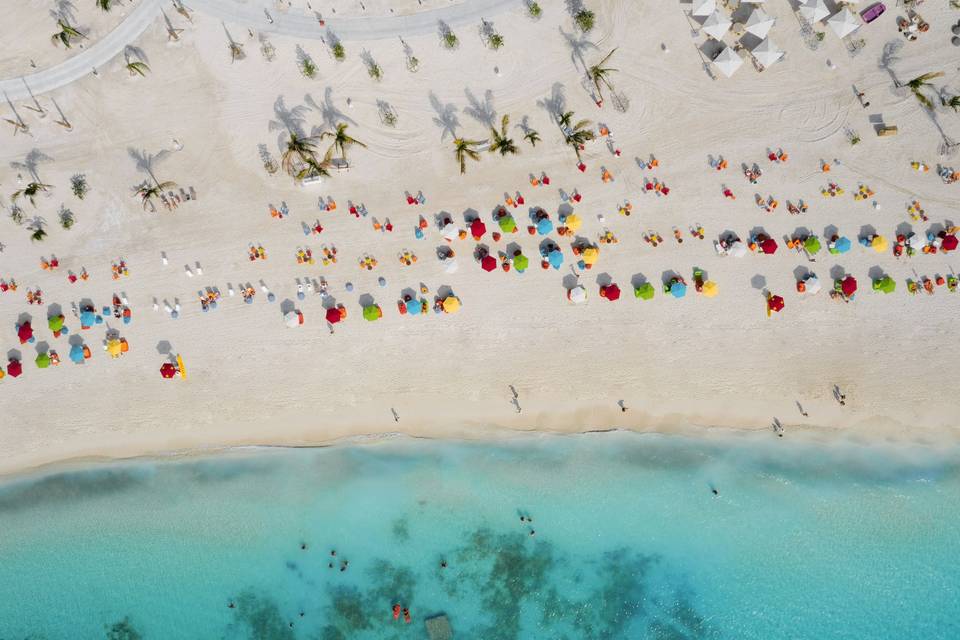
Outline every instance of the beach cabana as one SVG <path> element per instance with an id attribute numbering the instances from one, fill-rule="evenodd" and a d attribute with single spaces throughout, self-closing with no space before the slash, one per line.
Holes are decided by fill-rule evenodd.
<path id="1" fill-rule="evenodd" d="M 563 225 L 567 228 L 568 232 L 574 233 L 579 230 L 582 225 L 582 220 L 578 215 L 574 214 L 570 214 L 563 219 Z"/>
<path id="2" fill-rule="evenodd" d="M 889 244 L 887 240 L 884 236 L 878 235 L 871 240 L 870 246 L 878 253 L 883 253 L 889 248 Z"/>
<path id="3" fill-rule="evenodd" d="M 674 298 L 679 299 L 685 297 L 687 291 L 687 287 L 685 283 L 678 281 L 668 284 L 667 290 Z"/>
<path id="4" fill-rule="evenodd" d="M 611 301 L 619 300 L 621 293 L 619 286 L 615 284 L 600 286 L 599 295 Z"/>
<path id="5" fill-rule="evenodd" d="M 21 344 L 23 344 L 34 341 L 34 336 L 31 323 L 30 321 L 26 321 L 16 326 L 17 334 Z"/>
<path id="6" fill-rule="evenodd" d="M 341 321 L 342 317 L 339 309 L 335 307 L 332 307 L 326 310 L 325 316 L 326 320 L 331 324 L 335 324 Z"/>
<path id="7" fill-rule="evenodd" d="M 816 236 L 808 236 L 803 244 L 804 250 L 810 255 L 816 255 L 821 249 L 821 244 L 819 238 Z"/>
<path id="8" fill-rule="evenodd" d="M 716 0 L 693 0 L 691 15 L 699 17 L 709 16 L 716 11 Z"/>
<path id="9" fill-rule="evenodd" d="M 82 343 L 77 343 L 72 345 L 70 350 L 69 355 L 70 360 L 76 364 L 83 364 L 86 360 Z"/>
<path id="10" fill-rule="evenodd" d="M 513 266 L 515 270 L 520 273 L 524 272 L 529 266 L 529 260 L 525 255 L 521 254 L 513 257 Z"/>
<path id="11" fill-rule="evenodd" d="M 775 19 L 770 16 L 761 8 L 755 7 L 744 25 L 745 31 L 754 35 L 764 40 L 775 23 Z"/>
<path id="12" fill-rule="evenodd" d="M 423 304 L 421 301 L 415 298 L 411 298 L 404 303 L 406 310 L 409 315 L 418 315 L 422 312 Z"/>
<path id="13" fill-rule="evenodd" d="M 701 292 L 706 298 L 711 298 L 715 297 L 718 293 L 719 288 L 716 282 L 709 280 L 702 285 Z"/>
<path id="14" fill-rule="evenodd" d="M 715 10 L 705 20 L 702 25 L 702 31 L 709 36 L 720 41 L 732 25 L 731 19 L 725 14 Z"/>
<path id="15" fill-rule="evenodd" d="M 7 369 L 7 373 L 9 376 L 14 378 L 19 377 L 22 373 L 22 366 L 20 361 L 15 359 L 10 358 L 8 362 Z"/>
<path id="16" fill-rule="evenodd" d="M 646 282 L 634 288 L 634 293 L 636 298 L 643 300 L 649 300 L 653 298 L 655 294 L 655 289 L 651 283 Z"/>
<path id="17" fill-rule="evenodd" d="M 445 313 L 451 314 L 455 313 L 460 310 L 461 304 L 460 299 L 453 295 L 449 295 L 443 300 L 442 304 L 442 308 Z"/>
<path id="18" fill-rule="evenodd" d="M 861 25 L 859 18 L 847 8 L 845 7 L 827 19 L 827 23 L 837 36 L 842 38 L 856 31 Z"/>
<path id="19" fill-rule="evenodd" d="M 599 250 L 594 247 L 588 247 L 581 252 L 581 258 L 585 266 L 589 268 L 593 266 L 597 261 L 599 256 Z"/>
<path id="20" fill-rule="evenodd" d="M 844 296 L 848 297 L 848 298 L 853 296 L 857 290 L 857 280 L 851 275 L 847 275 L 840 283 L 840 289 Z"/>
<path id="21" fill-rule="evenodd" d="M 585 302 L 587 298 L 586 289 L 582 285 L 578 285 L 567 291 L 567 297 L 569 301 L 575 304 L 581 304 Z"/>
<path id="22" fill-rule="evenodd" d="M 290 328 L 293 328 L 303 324 L 303 316 L 301 312 L 296 310 L 292 310 L 283 315 L 283 319 L 286 326 Z"/>
<path id="23" fill-rule="evenodd" d="M 827 17 L 830 13 L 823 0 L 806 0 L 798 9 L 801 16 L 810 22 L 818 22 Z"/>
<path id="24" fill-rule="evenodd" d="M 563 252 L 559 249 L 555 249 L 547 255 L 547 259 L 551 267 L 558 270 L 562 265 L 564 261 Z"/>
<path id="25" fill-rule="evenodd" d="M 781 296 L 777 295 L 772 295 L 768 297 L 767 303 L 768 315 L 769 317 L 770 312 L 780 312 L 784 307 L 784 300 Z"/>
<path id="26" fill-rule="evenodd" d="M 485 271 L 490 272 L 494 271 L 497 267 L 497 259 L 490 255 L 486 255 L 481 259 L 480 264 L 481 268 Z"/>
<path id="27" fill-rule="evenodd" d="M 161 376 L 165 379 L 170 379 L 176 376 L 178 372 L 175 366 L 172 363 L 168 362 L 162 365 L 160 369 Z"/>
<path id="28" fill-rule="evenodd" d="M 872 285 L 873 291 L 880 292 L 887 294 L 892 293 L 896 290 L 896 282 L 888 275 L 886 275 L 881 278 L 874 281 Z"/>
<path id="29" fill-rule="evenodd" d="M 49 353 L 43 352 L 38 354 L 35 360 L 35 363 L 38 368 L 43 369 L 48 368 L 51 363 L 51 359 Z"/>
<path id="30" fill-rule="evenodd" d="M 958 246 L 958 238 L 954 234 L 945 235 L 942 239 L 941 248 L 942 252 L 948 252 L 952 251 L 957 250 Z"/>
<path id="31" fill-rule="evenodd" d="M 545 217 L 539 220 L 536 225 L 536 230 L 539 235 L 546 235 L 553 231 L 554 227 L 553 222 L 549 218 Z"/>
<path id="32" fill-rule="evenodd" d="M 778 248 L 777 242 L 772 238 L 768 238 L 759 244 L 759 248 L 762 253 L 769 255 L 775 254 Z"/>
<path id="33" fill-rule="evenodd" d="M 64 326 L 65 317 L 61 314 L 48 317 L 48 327 L 52 333 L 53 333 L 57 336 L 62 333 L 66 333 Z"/>
<path id="34" fill-rule="evenodd" d="M 116 338 L 112 338 L 107 342 L 106 349 L 109 355 L 113 358 L 119 358 L 122 354 L 122 345 L 120 340 Z"/>
<path id="35" fill-rule="evenodd" d="M 851 241 L 846 237 L 840 237 L 828 245 L 828 251 L 832 254 L 842 254 L 848 252 L 852 245 Z"/>
<path id="36" fill-rule="evenodd" d="M 372 322 L 378 320 L 382 316 L 382 312 L 379 306 L 375 304 L 371 304 L 363 307 L 363 316 L 365 320 Z"/>
<path id="37" fill-rule="evenodd" d="M 459 230 L 456 224 L 449 222 L 441 229 L 441 233 L 445 240 L 451 241 L 457 238 L 459 234 Z"/>
<path id="38" fill-rule="evenodd" d="M 784 52 L 767 37 L 754 48 L 751 53 L 758 63 L 766 67 L 770 66 L 782 58 Z"/>
<path id="39" fill-rule="evenodd" d="M 513 217 L 509 215 L 504 215 L 498 219 L 498 224 L 501 230 L 506 233 L 511 233 L 516 232 L 517 226 L 515 221 Z"/>
<path id="40" fill-rule="evenodd" d="M 471 223 L 470 230 L 471 235 L 475 240 L 479 241 L 485 234 L 487 230 L 485 224 L 478 218 Z"/>
<path id="41" fill-rule="evenodd" d="M 458 269 L 459 265 L 455 259 L 451 257 L 441 260 L 441 265 L 443 265 L 445 273 L 450 274 L 455 273 Z"/>
<path id="42" fill-rule="evenodd" d="M 802 282 L 803 286 L 803 293 L 811 295 L 815 295 L 823 288 L 817 276 L 809 273 Z"/>
<path id="43" fill-rule="evenodd" d="M 743 64 L 743 59 L 730 47 L 726 47 L 715 57 L 713 61 L 716 67 L 728 78 L 732 76 Z"/>

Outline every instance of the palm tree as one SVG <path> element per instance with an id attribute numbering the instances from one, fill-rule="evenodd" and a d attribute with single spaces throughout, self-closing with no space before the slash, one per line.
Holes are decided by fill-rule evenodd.
<path id="1" fill-rule="evenodd" d="M 38 224 L 32 230 L 30 237 L 31 241 L 43 241 L 47 234 L 43 227 Z"/>
<path id="2" fill-rule="evenodd" d="M 172 181 L 167 181 L 161 182 L 154 178 L 154 183 L 145 182 L 137 188 L 135 194 L 141 198 L 144 210 L 146 210 L 148 205 L 152 205 L 152 200 L 161 196 L 164 190 L 175 187 L 176 183 Z"/>
<path id="3" fill-rule="evenodd" d="M 558 122 L 564 135 L 565 143 L 571 146 L 574 150 L 579 161 L 580 159 L 580 149 L 585 143 L 594 139 L 596 135 L 588 128 L 592 125 L 591 121 L 585 119 L 572 123 L 574 111 L 568 111 L 558 116 Z"/>
<path id="4" fill-rule="evenodd" d="M 603 66 L 611 57 L 618 48 L 614 48 L 598 63 L 592 66 L 588 70 L 588 75 L 593 82 L 601 102 L 603 99 L 601 87 L 601 83 L 607 87 L 613 93 L 613 87 L 609 80 L 609 75 L 613 72 L 617 72 L 617 69 L 605 67 Z"/>
<path id="5" fill-rule="evenodd" d="M 112 2 L 114 0 L 94 0 L 97 7 L 106 12 L 110 11 Z"/>
<path id="6" fill-rule="evenodd" d="M 955 95 L 948 99 L 942 98 L 941 101 L 943 106 L 952 108 L 955 111 L 960 111 L 960 95 Z"/>
<path id="7" fill-rule="evenodd" d="M 51 185 L 45 184 L 38 182 L 31 182 L 23 189 L 14 192 L 11 196 L 11 200 L 15 202 L 22 196 L 26 196 L 32 205 L 35 206 L 35 198 L 38 193 L 42 191 L 45 192 L 49 189 Z"/>
<path id="8" fill-rule="evenodd" d="M 281 159 L 281 165 L 285 172 L 295 178 L 301 173 L 303 165 L 310 161 L 316 161 L 316 145 L 317 137 L 312 137 L 302 136 L 291 131 L 285 149 L 282 154 Z"/>
<path id="9" fill-rule="evenodd" d="M 145 63 L 141 61 L 130 61 L 126 64 L 126 68 L 131 76 L 141 75 L 139 76 L 145 77 L 146 73 L 150 71 L 149 66 Z"/>
<path id="10" fill-rule="evenodd" d="M 51 36 L 51 40 L 55 46 L 58 41 L 63 43 L 66 48 L 71 48 L 71 38 L 86 38 L 86 36 L 68 24 L 63 19 L 57 20 L 57 25 L 60 29 L 60 31 Z"/>
<path id="11" fill-rule="evenodd" d="M 498 152 L 503 156 L 510 154 L 517 154 L 519 151 L 512 138 L 508 138 L 507 134 L 509 123 L 509 114 L 502 117 L 500 132 L 491 126 L 491 143 L 488 150 L 492 153 Z"/>
<path id="12" fill-rule="evenodd" d="M 541 139 L 538 132 L 530 128 L 523 136 L 534 148 Z"/>
<path id="13" fill-rule="evenodd" d="M 475 161 L 480 161 L 480 155 L 476 148 L 482 142 L 477 140 L 470 140 L 462 138 L 455 138 L 453 142 L 455 149 L 455 156 L 460 166 L 460 171 L 461 175 L 465 173 L 466 169 L 466 159 L 469 158 Z"/>
<path id="14" fill-rule="evenodd" d="M 910 89 L 922 106 L 931 111 L 935 109 L 932 100 L 922 92 L 925 86 L 932 86 L 929 81 L 935 78 L 943 76 L 943 72 L 930 72 L 921 75 L 908 82 L 906 86 Z"/>
<path id="15" fill-rule="evenodd" d="M 322 132 L 320 138 L 322 139 L 329 138 L 333 138 L 333 142 L 328 152 L 328 158 L 334 150 L 339 151 L 341 158 L 346 162 L 346 152 L 348 148 L 355 144 L 366 149 L 366 144 L 348 135 L 346 131 L 349 125 L 345 123 L 337 123 L 335 132 Z"/>

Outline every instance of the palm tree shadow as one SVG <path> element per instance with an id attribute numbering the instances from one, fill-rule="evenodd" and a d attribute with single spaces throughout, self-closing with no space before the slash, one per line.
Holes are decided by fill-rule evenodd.
<path id="1" fill-rule="evenodd" d="M 309 110 L 307 106 L 299 105 L 289 108 L 286 106 L 284 97 L 281 95 L 276 100 L 273 107 L 274 111 L 275 120 L 271 120 L 268 125 L 268 130 L 275 131 L 280 130 L 283 134 L 292 133 L 299 135 L 303 135 L 302 127 L 305 121 L 305 113 Z"/>
<path id="2" fill-rule="evenodd" d="M 149 64 L 149 60 L 145 52 L 142 48 L 132 45 L 127 45 L 124 49 L 124 56 L 128 63 L 131 57 L 135 58 L 140 61 Z"/>
<path id="3" fill-rule="evenodd" d="M 69 0 L 55 0 L 54 8 L 49 11 L 49 15 L 55 20 L 63 20 L 63 21 L 71 24 L 75 22 L 76 18 L 76 8 L 73 2 Z"/>
<path id="4" fill-rule="evenodd" d="M 324 97 L 322 103 L 317 103 L 313 97 L 309 94 L 305 95 L 304 101 L 307 106 L 316 110 L 321 114 L 321 123 L 320 127 L 316 127 L 311 131 L 311 135 L 317 135 L 320 130 L 333 129 L 339 122 L 345 122 L 351 125 L 356 125 L 356 121 L 351 118 L 336 106 L 333 101 L 333 90 L 330 86 L 324 89 Z"/>
<path id="5" fill-rule="evenodd" d="M 25 157 L 23 162 L 12 161 L 10 164 L 11 168 L 18 170 L 27 171 L 31 176 L 35 182 L 42 182 L 39 177 L 38 170 L 39 164 L 42 162 L 52 161 L 54 159 L 35 148 L 30 151 Z"/>
<path id="6" fill-rule="evenodd" d="M 127 147 L 128 154 L 136 163 L 137 170 L 146 173 L 155 183 L 159 183 L 154 174 L 154 167 L 156 163 L 170 154 L 170 150 L 162 150 L 155 154 L 151 154 L 145 150 L 139 150 L 132 147 Z"/>
<path id="7" fill-rule="evenodd" d="M 428 97 L 431 105 L 437 115 L 432 120 L 441 130 L 441 141 L 445 140 L 447 136 L 456 137 L 456 129 L 461 125 L 456 114 L 457 108 L 453 103 L 443 104 L 436 95 L 431 91 Z"/>
<path id="8" fill-rule="evenodd" d="M 556 117 L 563 113 L 566 105 L 564 84 L 557 82 L 552 85 L 550 96 L 537 101 L 537 105 L 545 109 L 551 115 Z"/>
<path id="9" fill-rule="evenodd" d="M 585 61 L 584 54 L 588 49 L 598 50 L 597 45 L 586 39 L 585 35 L 578 36 L 572 31 L 569 33 L 565 32 L 562 27 L 557 27 L 570 49 L 571 62 L 576 70 L 579 62 L 579 69 L 586 72 L 587 66 Z"/>
<path id="10" fill-rule="evenodd" d="M 482 101 L 475 96 L 469 88 L 465 88 L 465 94 L 468 101 L 469 105 L 463 109 L 464 113 L 470 116 L 488 128 L 493 128 L 496 117 L 496 112 L 493 103 L 493 94 L 491 90 L 484 91 L 484 96 Z"/>

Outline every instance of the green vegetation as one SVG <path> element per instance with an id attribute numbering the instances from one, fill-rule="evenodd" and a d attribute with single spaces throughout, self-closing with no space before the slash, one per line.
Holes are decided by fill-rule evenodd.
<path id="1" fill-rule="evenodd" d="M 476 162 L 480 160 L 480 155 L 476 148 L 482 141 L 472 140 L 461 138 L 455 138 L 453 142 L 455 149 L 455 156 L 460 166 L 460 172 L 462 176 L 466 171 L 466 161 L 468 157 Z"/>
<path id="2" fill-rule="evenodd" d="M 588 75 L 593 82 L 601 101 L 603 98 L 601 84 L 605 85 L 613 93 L 613 87 L 609 80 L 610 74 L 619 70 L 603 66 L 612 56 L 616 52 L 617 48 L 613 48 L 598 64 L 591 66 L 588 70 Z"/>
<path id="3" fill-rule="evenodd" d="M 63 229 L 68 230 L 75 224 L 75 216 L 71 210 L 61 206 L 59 213 L 59 218 L 60 224 Z"/>
<path id="4" fill-rule="evenodd" d="M 527 8 L 528 14 L 531 18 L 536 19 L 540 18 L 542 14 L 542 10 L 539 4 L 535 1 L 531 0 L 531 1 L 527 3 Z"/>
<path id="5" fill-rule="evenodd" d="M 84 174 L 75 174 L 71 179 L 71 188 L 73 193 L 78 199 L 83 200 L 88 190 L 88 185 Z"/>
<path id="6" fill-rule="evenodd" d="M 305 56 L 300 61 L 300 72 L 306 77 L 311 79 L 315 77 L 318 69 L 315 64 L 309 56 Z"/>
<path id="7" fill-rule="evenodd" d="M 500 131 L 491 127 L 491 144 L 489 148 L 489 152 L 494 153 L 498 152 L 503 156 L 510 154 L 516 155 L 519 151 L 513 139 L 508 137 L 509 115 L 504 115 L 502 119 Z"/>
<path id="8" fill-rule="evenodd" d="M 933 112 L 934 106 L 933 102 L 924 92 L 925 87 L 932 86 L 929 80 L 943 76 L 944 72 L 928 72 L 917 77 L 909 81 L 906 85 L 923 107 Z"/>
<path id="9" fill-rule="evenodd" d="M 341 42 L 338 41 L 333 44 L 332 48 L 332 52 L 335 59 L 342 62 L 345 58 L 345 50 Z"/>
<path id="10" fill-rule="evenodd" d="M 451 50 L 457 48 L 459 43 L 458 37 L 450 30 L 446 28 L 442 35 L 442 40 L 444 47 Z"/>
<path id="11" fill-rule="evenodd" d="M 51 36 L 51 40 L 55 46 L 60 41 L 68 49 L 72 47 L 72 41 L 86 38 L 86 36 L 71 26 L 62 19 L 58 19 L 57 26 L 61 30 Z"/>
<path id="12" fill-rule="evenodd" d="M 35 198 L 40 192 L 47 192 L 52 185 L 45 184 L 38 182 L 29 182 L 25 188 L 18 190 L 11 195 L 11 199 L 14 203 L 21 197 L 25 197 L 28 199 L 32 206 L 36 207 Z"/>
<path id="13" fill-rule="evenodd" d="M 487 44 L 491 49 L 496 50 L 500 49 L 504 45 L 504 40 L 501 34 L 497 33 L 492 33 L 487 40 Z"/>
<path id="14" fill-rule="evenodd" d="M 126 68 L 131 76 L 141 75 L 141 77 L 145 77 L 146 73 L 150 71 L 149 65 L 141 61 L 131 61 L 126 64 Z"/>
<path id="15" fill-rule="evenodd" d="M 537 142 L 541 140 L 539 133 L 535 130 L 531 129 L 524 134 L 524 139 L 528 141 L 532 145 L 530 146 L 536 147 Z"/>
<path id="16" fill-rule="evenodd" d="M 581 31 L 585 33 L 590 31 L 594 28 L 595 22 L 595 14 L 591 11 L 584 8 L 575 14 L 574 19 L 576 24 Z"/>
<path id="17" fill-rule="evenodd" d="M 327 153 L 327 158 L 332 157 L 333 152 L 338 151 L 342 159 L 346 161 L 346 152 L 351 146 L 357 145 L 366 149 L 366 144 L 348 135 L 346 131 L 349 125 L 345 123 L 338 123 L 334 132 L 322 132 L 320 139 L 333 138 L 331 146 Z"/>

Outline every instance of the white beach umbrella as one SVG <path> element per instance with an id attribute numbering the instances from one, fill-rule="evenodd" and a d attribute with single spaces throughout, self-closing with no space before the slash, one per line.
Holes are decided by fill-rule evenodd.
<path id="1" fill-rule="evenodd" d="M 299 326 L 299 314 L 295 311 L 288 311 L 284 316 L 284 322 L 287 327 L 293 328 Z"/>
<path id="2" fill-rule="evenodd" d="M 819 280 L 816 276 L 811 275 L 804 280 L 805 288 L 805 293 L 808 294 L 813 295 L 821 291 L 822 287 Z"/>
<path id="3" fill-rule="evenodd" d="M 694 16 L 708 16 L 716 10 L 716 0 L 693 0 L 693 8 L 691 14 Z"/>
<path id="4" fill-rule="evenodd" d="M 713 61 L 719 70 L 728 78 L 732 76 L 743 63 L 743 59 L 730 47 L 726 47 Z"/>
<path id="5" fill-rule="evenodd" d="M 457 238 L 459 234 L 459 229 L 455 223 L 449 222 L 440 230 L 444 238 L 448 240 L 452 240 Z"/>
<path id="6" fill-rule="evenodd" d="M 827 21 L 827 23 L 838 37 L 842 38 L 856 31 L 862 25 L 857 16 L 851 12 L 848 8 L 845 7 L 833 15 Z"/>
<path id="7" fill-rule="evenodd" d="M 571 302 L 575 304 L 581 304 L 585 302 L 587 296 L 586 289 L 582 285 L 578 285 L 568 291 L 568 297 Z"/>
<path id="8" fill-rule="evenodd" d="M 766 37 L 770 30 L 775 25 L 775 19 L 770 16 L 761 8 L 754 8 L 750 16 L 745 24 L 745 30 L 750 33 L 762 39 Z"/>
<path id="9" fill-rule="evenodd" d="M 728 254 L 736 258 L 741 258 L 745 256 L 747 252 L 747 246 L 743 242 L 738 240 L 730 245 L 727 250 Z"/>
<path id="10" fill-rule="evenodd" d="M 766 67 L 778 61 L 783 55 L 783 51 L 778 48 L 769 38 L 766 38 L 753 49 L 752 54 L 760 64 Z"/>
<path id="11" fill-rule="evenodd" d="M 702 26 L 703 31 L 713 38 L 718 40 L 722 39 L 733 23 L 730 18 L 718 11 L 715 11 L 707 17 Z"/>
<path id="12" fill-rule="evenodd" d="M 458 265 L 457 261 L 453 258 L 445 258 L 441 263 L 444 267 L 444 273 L 450 274 L 455 273 L 458 269 Z"/>
<path id="13" fill-rule="evenodd" d="M 806 0 L 799 8 L 799 13 L 810 22 L 819 22 L 828 16 L 829 12 L 823 0 Z"/>

